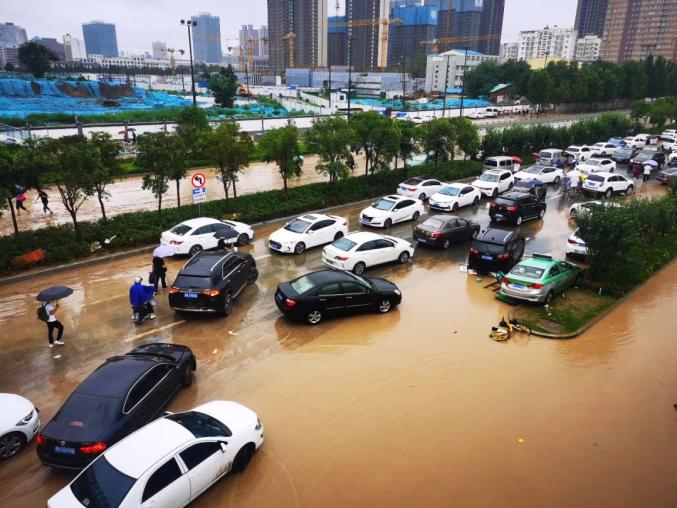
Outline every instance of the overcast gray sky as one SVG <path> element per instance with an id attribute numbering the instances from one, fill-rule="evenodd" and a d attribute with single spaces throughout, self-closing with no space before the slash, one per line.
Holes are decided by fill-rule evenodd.
<path id="1" fill-rule="evenodd" d="M 266 0 L 196 0 L 189 2 L 181 0 L 0 0 L 0 22 L 11 21 L 26 28 L 29 36 L 55 37 L 60 40 L 62 35 L 66 33 L 82 38 L 81 23 L 96 19 L 116 23 L 119 48 L 128 52 L 140 53 L 151 50 L 151 43 L 155 40 L 166 41 L 170 47 L 183 48 L 186 44 L 185 29 L 179 26 L 179 20 L 201 12 L 208 12 L 221 17 L 221 32 L 224 39 L 237 37 L 237 31 L 242 24 L 267 25 Z M 503 31 L 503 41 L 515 41 L 520 30 L 540 28 L 546 25 L 573 26 L 577 0 L 506 0 Z M 332 15 L 334 0 L 329 0 L 330 12 Z M 223 47 L 229 46 L 233 41 L 224 40 Z"/>

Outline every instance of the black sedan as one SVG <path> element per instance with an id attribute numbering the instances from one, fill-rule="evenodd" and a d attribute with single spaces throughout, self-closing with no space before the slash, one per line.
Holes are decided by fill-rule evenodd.
<path id="1" fill-rule="evenodd" d="M 480 231 L 480 224 L 452 215 L 434 215 L 415 227 L 413 234 L 414 240 L 419 244 L 441 247 L 447 249 L 452 243 L 464 241 L 476 238 Z"/>
<path id="2" fill-rule="evenodd" d="M 657 165 L 659 169 L 665 164 L 666 160 L 665 153 L 661 150 L 656 149 L 654 146 L 650 148 L 646 148 L 642 150 L 633 157 L 630 161 L 630 164 L 633 168 L 636 164 L 642 169 L 646 161 L 653 160 Z"/>
<path id="3" fill-rule="evenodd" d="M 288 283 L 279 284 L 275 296 L 275 302 L 282 313 L 287 317 L 304 321 L 314 325 L 326 317 L 345 315 L 368 311 L 386 313 L 401 303 L 401 293 L 396 285 L 384 279 L 375 277 L 366 277 L 343 271 L 324 270 L 302 276 Z"/>
<path id="4" fill-rule="evenodd" d="M 190 386 L 196 361 L 192 351 L 186 346 L 171 344 L 154 343 L 139 347 L 124 355 L 109 358 L 79 385 L 52 419 L 37 436 L 37 453 L 43 464 L 61 469 L 82 469 L 107 448 L 157 417 L 167 403 L 180 388 Z"/>
<path id="5" fill-rule="evenodd" d="M 612 154 L 610 158 L 618 164 L 629 164 L 630 159 L 632 159 L 638 152 L 637 150 L 629 147 L 620 147 L 615 150 Z"/>
<path id="6" fill-rule="evenodd" d="M 538 179 L 532 179 L 530 180 L 521 180 L 517 181 L 511 190 L 516 192 L 520 192 L 530 194 L 534 196 L 539 200 L 544 201 L 547 191 L 547 185 Z"/>

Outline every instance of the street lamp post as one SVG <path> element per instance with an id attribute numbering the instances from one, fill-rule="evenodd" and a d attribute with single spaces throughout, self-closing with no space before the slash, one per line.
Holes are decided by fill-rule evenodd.
<path id="1" fill-rule="evenodd" d="M 189 47 L 189 54 L 191 74 L 191 86 L 193 102 L 193 106 L 196 106 L 196 94 L 194 74 L 193 58 L 192 49 L 192 44 L 191 27 L 197 26 L 197 21 L 193 20 L 185 20 L 183 19 L 179 22 L 187 27 Z"/>
<path id="2" fill-rule="evenodd" d="M 461 95 L 460 114 L 459 116 L 463 117 L 464 101 L 464 95 L 465 89 L 464 91 L 465 83 L 465 74 L 467 71 L 467 63 L 468 49 L 466 46 L 465 50 L 464 63 L 462 78 L 461 83 Z"/>

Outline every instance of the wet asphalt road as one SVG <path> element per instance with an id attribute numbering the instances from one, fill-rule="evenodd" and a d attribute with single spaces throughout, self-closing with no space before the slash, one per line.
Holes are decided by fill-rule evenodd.
<path id="1" fill-rule="evenodd" d="M 107 357 L 151 341 L 169 341 L 190 345 L 199 360 L 195 384 L 175 397 L 167 409 L 178 412 L 215 398 L 238 400 L 257 411 L 266 427 L 267 441 L 244 475 L 224 479 L 207 492 L 194 506 L 447 506 L 453 498 L 458 506 L 674 506 L 677 501 L 674 414 L 663 410 L 677 391 L 677 347 L 666 339 L 677 324 L 676 316 L 655 311 L 664 306 L 675 308 L 676 264 L 667 271 L 672 283 L 644 288 L 633 308 L 624 305 L 579 340 L 557 341 L 520 337 L 499 345 L 487 339 L 488 329 L 511 310 L 484 287 L 490 281 L 460 272 L 470 243 L 458 244 L 446 251 L 417 247 L 412 263 L 386 266 L 366 272 L 393 280 L 403 292 L 403 305 L 389 314 L 336 319 L 311 327 L 284 320 L 272 300 L 277 284 L 322 267 L 320 247 L 299 256 L 283 256 L 267 251 L 267 236 L 280 225 L 258 228 L 253 245 L 243 248 L 256 256 L 261 278 L 239 296 L 231 317 L 176 315 L 168 308 L 165 291 L 159 294 L 158 318 L 137 328 L 131 323 L 127 292 L 134 275 L 148 276 L 150 257 L 138 256 L 0 287 L 0 325 L 2 332 L 0 391 L 23 394 L 39 407 L 45 424 L 76 385 Z M 73 476 L 40 466 L 32 443 L 18 456 L 0 465 L 0 506 L 40 506 Z M 526 253 L 548 252 L 561 258 L 572 227 L 564 213 L 570 204 L 550 189 L 545 220 L 527 222 L 518 229 L 528 239 Z M 36 320 L 34 297 L 40 289 L 57 283 L 71 286 L 75 293 L 63 302 L 59 317 L 66 327 L 65 347 L 48 349 L 43 324 Z M 485 201 L 478 206 L 461 209 L 458 215 L 489 225 Z M 348 218 L 350 230 L 359 230 L 358 207 L 331 212 Z M 412 240 L 412 222 L 394 226 L 388 234 Z M 168 261 L 170 283 L 185 260 Z M 663 192 L 654 181 L 642 194 Z"/>

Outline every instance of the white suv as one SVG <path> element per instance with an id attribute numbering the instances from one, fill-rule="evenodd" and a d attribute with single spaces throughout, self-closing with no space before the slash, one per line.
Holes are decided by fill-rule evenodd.
<path id="1" fill-rule="evenodd" d="M 627 178 L 619 174 L 613 173 L 598 172 L 591 175 L 586 178 L 583 184 L 583 188 L 584 192 L 598 196 L 604 195 L 608 198 L 615 194 L 622 193 L 628 195 L 632 194 L 634 187 L 633 182 Z"/>
<path id="2" fill-rule="evenodd" d="M 272 233 L 269 237 L 269 248 L 278 252 L 287 253 L 301 254 L 308 248 L 330 243 L 342 237 L 348 233 L 347 221 L 341 217 L 322 214 L 306 214 L 291 221 L 283 227 Z"/>
<path id="3" fill-rule="evenodd" d="M 585 161 L 591 157 L 593 152 L 591 148 L 585 145 L 580 146 L 572 145 L 567 148 L 564 152 L 574 156 L 577 161 Z"/>
<path id="4" fill-rule="evenodd" d="M 396 195 L 390 195 L 382 198 L 360 212 L 360 222 L 365 225 L 375 227 L 382 227 L 389 228 L 395 223 L 410 220 L 416 221 L 421 214 L 425 212 L 423 204 L 420 200 Z"/>
<path id="5" fill-rule="evenodd" d="M 413 177 L 399 184 L 397 190 L 397 194 L 418 199 L 423 201 L 439 191 L 443 185 L 438 179 L 426 179 L 419 177 Z"/>
<path id="6" fill-rule="evenodd" d="M 514 184 L 514 178 L 512 172 L 508 170 L 490 170 L 484 172 L 479 178 L 473 181 L 471 185 L 479 189 L 482 194 L 488 197 L 495 198 L 500 193 L 510 189 Z"/>

